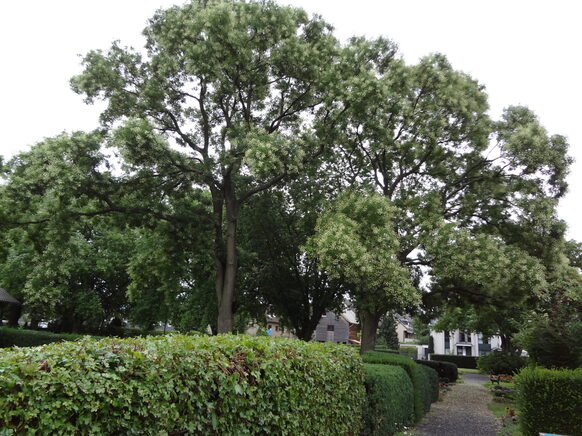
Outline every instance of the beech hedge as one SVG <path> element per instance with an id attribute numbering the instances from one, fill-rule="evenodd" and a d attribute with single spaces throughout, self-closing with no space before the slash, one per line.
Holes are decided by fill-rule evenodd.
<path id="1" fill-rule="evenodd" d="M 477 369 L 477 357 L 473 356 L 452 355 L 448 355 L 430 354 L 430 360 L 447 362 L 451 362 L 456 364 L 458 368 Z"/>
<path id="2" fill-rule="evenodd" d="M 529 367 L 522 370 L 516 378 L 517 397 L 520 414 L 519 422 L 524 436 L 536 436 L 541 433 L 551 433 L 567 435 L 582 435 L 582 368 L 574 370 L 554 370 L 536 367 Z"/>
<path id="3" fill-rule="evenodd" d="M 453 383 L 457 381 L 458 377 L 458 368 L 456 364 L 449 362 L 440 361 L 432 360 L 415 360 L 416 363 L 430 367 L 437 371 L 439 378 L 444 379 L 445 381 Z"/>
<path id="4" fill-rule="evenodd" d="M 340 345 L 325 343 L 307 343 L 295 340 L 225 335 L 215 337 L 170 335 L 157 337 L 125 339 L 109 338 L 98 340 L 88 338 L 73 342 L 56 343 L 40 347 L 0 350 L 0 426 L 4 434 L 181 435 L 253 435 L 264 434 L 291 435 L 357 435 L 361 425 L 361 409 L 364 399 L 363 364 L 356 352 Z"/>
<path id="5" fill-rule="evenodd" d="M 425 411 L 429 412 L 431 403 L 437 401 L 439 398 L 439 377 L 437 371 L 432 368 L 423 365 L 419 365 L 420 370 L 423 374 L 424 382 L 429 388 L 424 390 L 424 403 Z"/>
<path id="6" fill-rule="evenodd" d="M 5 348 L 14 346 L 25 347 L 44 345 L 50 343 L 56 342 L 77 340 L 82 338 L 82 335 L 74 334 L 59 334 L 47 331 L 32 330 L 4 327 L 0 327 L 0 348 Z"/>
<path id="7" fill-rule="evenodd" d="M 407 373 L 411 380 L 414 390 L 414 402 L 415 422 L 419 421 L 430 406 L 430 400 L 427 407 L 427 398 L 430 399 L 432 390 L 427 377 L 424 372 L 420 369 L 420 365 L 416 364 L 413 360 L 404 356 L 389 353 L 373 351 L 368 351 L 362 357 L 365 363 L 390 365 L 402 367 Z"/>
<path id="8" fill-rule="evenodd" d="M 366 396 L 363 408 L 363 421 L 362 436 L 389 436 L 401 429 L 414 423 L 414 392 L 412 382 L 403 367 L 380 364 L 364 364 Z"/>

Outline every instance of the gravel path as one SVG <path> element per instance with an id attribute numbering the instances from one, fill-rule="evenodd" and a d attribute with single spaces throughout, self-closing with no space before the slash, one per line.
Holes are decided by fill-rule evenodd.
<path id="1" fill-rule="evenodd" d="M 464 383 L 454 385 L 452 389 L 444 395 L 444 400 L 433 403 L 430 411 L 416 427 L 414 435 L 423 436 L 497 436 L 498 426 L 495 417 L 489 412 L 487 405 L 491 400 L 491 395 L 483 385 L 489 377 L 479 374 L 467 374 L 463 376 Z"/>

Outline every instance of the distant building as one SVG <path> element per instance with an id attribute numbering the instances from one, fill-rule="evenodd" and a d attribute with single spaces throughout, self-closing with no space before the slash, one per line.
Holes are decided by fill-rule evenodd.
<path id="1" fill-rule="evenodd" d="M 278 317 L 269 315 L 266 315 L 266 328 L 260 326 L 257 324 L 252 325 L 244 332 L 250 335 L 256 335 L 258 331 L 262 329 L 264 331 L 271 329 L 272 331 L 271 337 L 278 337 L 295 338 L 291 331 L 282 326 Z"/>
<path id="2" fill-rule="evenodd" d="M 413 328 L 412 319 L 410 315 L 403 315 L 395 314 L 396 330 L 398 338 L 399 343 L 411 343 L 416 341 L 417 337 L 415 333 Z"/>
<path id="3" fill-rule="evenodd" d="M 320 342 L 330 342 L 350 344 L 359 344 L 360 340 L 358 336 L 358 329 L 359 325 L 357 321 L 355 313 L 352 311 L 347 311 L 340 315 L 337 315 L 331 311 L 323 315 L 317 326 L 313 335 L 313 340 Z"/>
<path id="4" fill-rule="evenodd" d="M 459 330 L 449 331 L 443 331 L 439 332 L 431 330 L 430 334 L 433 339 L 435 354 L 444 354 L 468 356 L 482 356 L 488 354 L 493 351 L 501 349 L 501 338 L 496 335 L 488 337 L 476 332 L 467 332 Z"/>

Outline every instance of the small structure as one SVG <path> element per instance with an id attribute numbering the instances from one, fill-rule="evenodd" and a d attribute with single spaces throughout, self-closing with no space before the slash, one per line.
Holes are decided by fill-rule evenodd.
<path id="1" fill-rule="evenodd" d="M 320 342 L 331 342 L 349 344 L 359 344 L 360 342 L 357 334 L 358 324 L 354 311 L 347 311 L 340 315 L 337 315 L 332 312 L 327 312 L 320 320 L 313 335 L 313 340 Z"/>
<path id="2" fill-rule="evenodd" d="M 0 326 L 2 326 L 3 322 L 3 314 L 5 306 L 9 304 L 15 304 L 19 305 L 20 303 L 18 300 L 11 295 L 4 289 L 0 287 Z"/>
<path id="3" fill-rule="evenodd" d="M 291 331 L 282 326 L 278 317 L 269 315 L 266 315 L 266 330 L 271 329 L 272 332 L 270 336 L 273 337 L 278 337 L 295 338 Z M 262 328 L 265 332 L 264 326 L 263 328 L 257 324 L 252 324 L 244 333 L 251 335 L 256 335 Z"/>

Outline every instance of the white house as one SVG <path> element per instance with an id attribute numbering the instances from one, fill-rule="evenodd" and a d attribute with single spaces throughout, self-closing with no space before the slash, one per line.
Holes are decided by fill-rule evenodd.
<path id="1" fill-rule="evenodd" d="M 460 330 L 448 331 L 441 331 L 439 332 L 431 330 L 430 334 L 433 339 L 434 345 L 434 354 L 445 354 L 469 356 L 480 356 L 488 354 L 492 351 L 501 349 L 501 338 L 497 336 L 488 337 L 476 332 L 465 332 Z"/>

